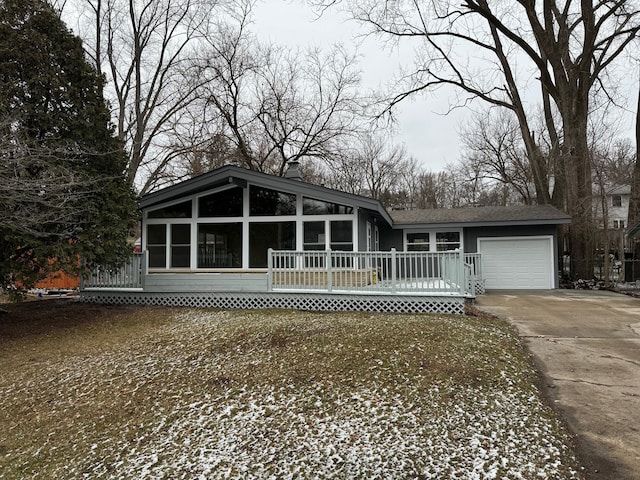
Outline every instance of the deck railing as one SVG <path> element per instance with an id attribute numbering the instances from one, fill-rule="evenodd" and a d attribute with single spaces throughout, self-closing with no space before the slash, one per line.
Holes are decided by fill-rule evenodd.
<path id="1" fill-rule="evenodd" d="M 147 259 L 147 251 L 139 253 L 136 253 L 131 257 L 122 265 L 118 267 L 103 267 L 97 266 L 91 270 L 89 274 L 81 279 L 81 289 L 92 288 L 121 288 L 125 289 L 136 288 L 143 288 L 144 282 L 144 272 L 146 271 Z"/>
<path id="2" fill-rule="evenodd" d="M 385 294 L 455 294 L 475 296 L 478 282 L 482 280 L 482 264 L 480 254 L 465 254 L 458 251 L 436 252 L 400 252 L 395 250 L 368 252 L 334 251 L 306 251 L 274 250 L 270 249 L 268 253 L 267 290 L 272 291 L 361 292 Z M 135 255 L 119 268 L 96 267 L 81 281 L 81 289 L 95 288 L 116 289 L 144 289 L 144 278 L 147 272 L 148 255 L 146 251 Z"/>
<path id="3" fill-rule="evenodd" d="M 472 296 L 476 297 L 478 286 L 484 285 L 483 280 L 482 258 L 480 253 L 465 253 L 464 256 L 465 269 L 468 283 L 468 288 Z M 484 291 L 483 287 L 480 293 Z"/>
<path id="4" fill-rule="evenodd" d="M 438 252 L 398 252 L 393 249 L 387 252 L 378 251 L 374 252 L 318 251 L 302 251 L 270 250 L 268 256 L 268 274 L 269 290 L 337 291 L 384 293 L 446 293 L 469 294 L 469 278 L 474 264 L 465 265 L 464 254 L 458 251 Z"/>

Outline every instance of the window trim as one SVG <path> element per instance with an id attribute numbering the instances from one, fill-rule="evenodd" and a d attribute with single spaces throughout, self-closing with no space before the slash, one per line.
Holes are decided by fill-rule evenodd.
<path id="1" fill-rule="evenodd" d="M 616 195 L 612 195 L 612 207 L 622 207 L 623 202 L 622 201 L 622 195 L 614 194 Z"/>
<path id="2" fill-rule="evenodd" d="M 439 252 L 437 249 L 439 242 L 437 242 L 437 233 L 445 233 L 454 232 L 459 234 L 460 238 L 459 246 L 457 249 L 447 250 L 440 250 L 440 252 L 445 251 L 454 251 L 458 250 L 464 252 L 464 237 L 462 228 L 439 228 L 435 229 L 415 229 L 405 230 L 403 237 L 403 247 L 404 251 L 410 251 L 407 246 L 411 245 L 408 241 L 408 234 L 429 234 L 429 250 L 424 251 L 420 250 L 411 250 L 414 251 L 421 251 L 427 253 L 435 253 Z"/>

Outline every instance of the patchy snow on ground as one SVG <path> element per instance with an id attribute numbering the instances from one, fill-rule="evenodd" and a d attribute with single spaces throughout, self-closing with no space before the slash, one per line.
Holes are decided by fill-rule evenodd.
<path id="1" fill-rule="evenodd" d="M 52 401 L 48 415 L 58 415 L 72 423 L 73 448 L 65 450 L 65 462 L 45 476 L 74 479 L 292 479 L 296 478 L 427 479 L 581 479 L 559 425 L 534 389 L 522 389 L 521 382 L 509 368 L 495 372 L 503 388 L 491 388 L 481 383 L 461 385 L 443 379 L 426 388 L 414 386 L 409 376 L 388 382 L 391 365 L 400 358 L 371 355 L 370 376 L 364 383 L 359 379 L 327 378 L 306 382 L 232 382 L 220 372 L 229 371 L 229 362 L 244 362 L 246 368 L 269 362 L 279 369 L 274 353 L 262 354 L 242 344 L 224 351 L 205 350 L 201 347 L 233 330 L 234 314 L 190 311 L 179 315 L 177 324 L 169 327 L 166 338 L 147 339 L 146 348 L 114 352 L 77 361 L 70 359 L 43 369 L 41 378 L 31 379 L 28 384 L 0 384 L 0 405 L 22 395 L 25 389 L 36 392 L 49 382 L 60 395 Z M 190 388 L 188 383 L 178 388 L 172 378 L 181 378 L 186 370 L 194 372 L 194 384 L 204 377 L 216 379 L 215 389 Z M 51 433 L 51 444 L 27 445 L 19 456 L 55 455 L 55 434 Z M 122 417 L 108 411 L 107 399 L 98 391 L 112 391 L 113 397 L 124 398 Z M 88 423 L 79 412 L 82 407 L 106 414 Z M 417 353 L 429 347 L 418 339 L 410 345 Z M 31 478 L 43 478 L 35 471 Z M 572 464 L 562 464 L 568 457 Z"/>

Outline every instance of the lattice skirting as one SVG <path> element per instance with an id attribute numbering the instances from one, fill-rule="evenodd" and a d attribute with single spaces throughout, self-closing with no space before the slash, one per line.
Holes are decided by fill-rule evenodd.
<path id="1" fill-rule="evenodd" d="M 481 295 L 485 294 L 485 280 L 480 279 L 476 279 L 474 280 L 470 280 L 474 282 L 475 286 L 475 291 L 476 295 Z"/>
<path id="2" fill-rule="evenodd" d="M 464 314 L 465 297 L 442 296 L 380 296 L 348 294 L 282 293 L 167 293 L 154 293 L 115 291 L 82 291 L 81 301 L 94 303 L 117 304 L 151 305 L 231 309 L 254 309 L 271 308 L 294 309 L 314 311 L 356 311 L 398 313 L 429 313 Z"/>

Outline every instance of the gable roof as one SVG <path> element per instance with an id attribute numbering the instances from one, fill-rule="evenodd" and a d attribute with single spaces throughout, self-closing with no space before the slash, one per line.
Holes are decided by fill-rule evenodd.
<path id="1" fill-rule="evenodd" d="M 410 226 L 424 225 L 432 228 L 441 227 L 462 227 L 485 226 L 558 224 L 566 224 L 571 222 L 571 216 L 550 205 L 520 205 L 516 206 L 471 207 L 448 209 L 401 210 L 389 212 L 394 222 L 394 228 L 402 228 Z"/>
<path id="2" fill-rule="evenodd" d="M 232 184 L 243 186 L 249 183 L 276 190 L 303 194 L 309 197 L 340 204 L 344 204 L 372 211 L 385 220 L 390 226 L 393 222 L 389 214 L 379 201 L 371 198 L 344 192 L 288 178 L 263 173 L 231 165 L 228 165 L 143 196 L 139 201 L 140 208 L 147 208 L 210 190 L 217 187 Z"/>

